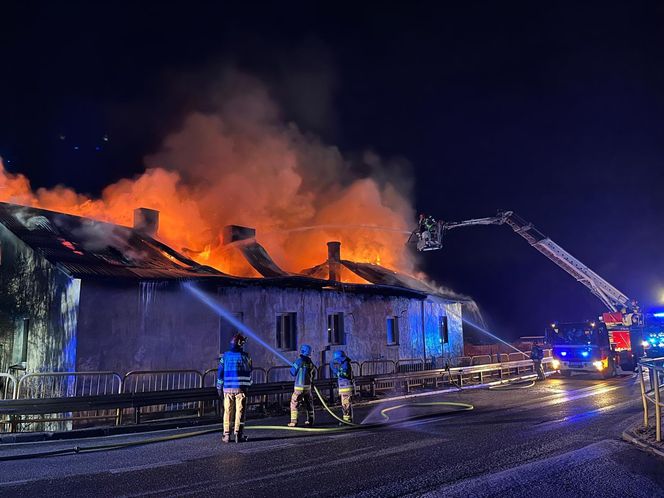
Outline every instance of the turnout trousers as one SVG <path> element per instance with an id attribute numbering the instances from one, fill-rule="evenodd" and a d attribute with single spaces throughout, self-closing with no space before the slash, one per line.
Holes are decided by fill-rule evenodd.
<path id="1" fill-rule="evenodd" d="M 290 405 L 290 415 L 291 423 L 297 423 L 299 408 L 300 406 L 304 405 L 307 415 L 307 421 L 310 425 L 314 423 L 314 412 L 313 397 L 311 388 L 302 388 L 296 387 L 292 395 Z"/>
<path id="2" fill-rule="evenodd" d="M 339 393 L 341 400 L 341 404 L 343 416 L 343 420 L 347 422 L 353 422 L 352 391 L 352 387 L 347 388 L 340 388 Z"/>
<path id="3" fill-rule="evenodd" d="M 229 435 L 231 431 L 231 425 L 233 425 L 235 433 L 241 435 L 243 432 L 245 422 L 247 398 L 245 392 L 224 392 L 224 401 L 223 428 L 224 435 Z"/>

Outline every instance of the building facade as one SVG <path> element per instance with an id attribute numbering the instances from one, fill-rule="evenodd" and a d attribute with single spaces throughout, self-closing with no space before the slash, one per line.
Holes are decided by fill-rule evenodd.
<path id="1" fill-rule="evenodd" d="M 437 358 L 463 355 L 461 302 L 438 292 L 419 281 L 378 266 L 341 260 L 339 243 L 329 243 L 329 260 L 302 275 L 283 272 L 256 241 L 252 229 L 229 227 L 229 242 L 243 237 L 248 243 L 241 245 L 241 256 L 261 276 L 241 279 L 195 263 L 153 238 L 157 223 L 153 212 L 141 217 L 135 227 L 123 227 L 43 210 L 0 202 L 0 368 L 28 371 L 113 371 L 124 373 L 133 370 L 188 369 L 204 370 L 214 366 L 235 328 L 186 289 L 185 281 L 196 286 L 289 360 L 295 360 L 300 344 L 311 344 L 316 364 L 329 363 L 334 350 L 342 349 L 355 361 L 382 359 Z M 284 364 L 275 354 L 250 339 L 247 346 L 256 366 L 267 368 Z M 342 271 L 351 271 L 368 281 L 364 284 L 350 284 L 339 281 Z"/>

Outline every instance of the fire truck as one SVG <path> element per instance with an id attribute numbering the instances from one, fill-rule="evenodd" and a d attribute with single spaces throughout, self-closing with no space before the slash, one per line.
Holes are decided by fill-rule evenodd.
<path id="1" fill-rule="evenodd" d="M 652 358 L 664 357 L 664 309 L 655 309 L 651 312 L 646 314 L 642 340 L 642 345 L 644 349 L 644 356 Z"/>
<path id="2" fill-rule="evenodd" d="M 410 234 L 408 242 L 416 245 L 418 251 L 433 251 L 443 248 L 443 239 L 447 231 L 463 227 L 490 225 L 507 225 L 538 251 L 586 287 L 608 308 L 607 312 L 590 321 L 564 324 L 553 323 L 546 331 L 546 336 L 553 349 L 554 367 L 567 377 L 574 371 L 596 372 L 606 376 L 616 375 L 618 365 L 624 370 L 633 370 L 639 357 L 643 356 L 643 340 L 644 318 L 635 299 L 631 299 L 570 254 L 560 246 L 512 211 L 500 211 L 496 216 L 455 222 L 436 221 L 420 215 L 420 226 Z M 658 329 L 655 341 L 648 340 L 648 344 L 656 344 L 664 354 L 664 310 L 659 315 L 662 319 L 662 327 Z M 421 220 L 428 220 L 425 226 Z"/>

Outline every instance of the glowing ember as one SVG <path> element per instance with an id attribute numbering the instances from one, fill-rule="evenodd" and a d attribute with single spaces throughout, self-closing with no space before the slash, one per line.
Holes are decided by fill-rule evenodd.
<path id="1" fill-rule="evenodd" d="M 75 254 L 80 255 L 84 255 L 84 253 L 76 248 L 76 246 L 71 242 L 64 239 L 59 239 L 61 243 L 61 245 L 73 252 Z"/>

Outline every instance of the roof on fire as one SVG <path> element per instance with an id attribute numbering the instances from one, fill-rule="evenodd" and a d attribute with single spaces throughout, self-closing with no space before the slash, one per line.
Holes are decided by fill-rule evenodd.
<path id="1" fill-rule="evenodd" d="M 423 298 L 429 295 L 452 301 L 464 301 L 468 298 L 444 293 L 415 278 L 388 270 L 380 266 L 343 260 L 342 265 L 371 284 L 352 284 L 328 281 L 326 263 L 311 269 L 300 275 L 286 272 L 275 263 L 264 248 L 254 239 L 239 247 L 247 262 L 261 274 L 264 278 L 243 278 L 225 274 L 214 268 L 197 263 L 159 241 L 132 228 L 52 211 L 8 203 L 0 202 L 0 223 L 26 244 L 55 266 L 74 278 L 155 280 L 204 279 L 228 285 L 265 285 L 286 287 L 337 288 L 347 292 L 364 292 L 388 295 L 406 295 Z"/>

